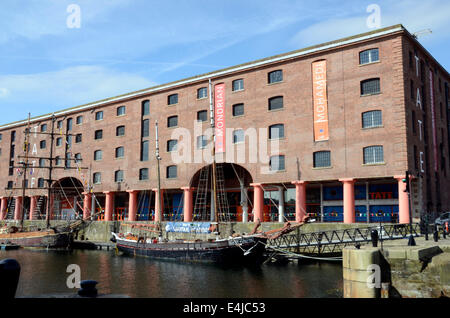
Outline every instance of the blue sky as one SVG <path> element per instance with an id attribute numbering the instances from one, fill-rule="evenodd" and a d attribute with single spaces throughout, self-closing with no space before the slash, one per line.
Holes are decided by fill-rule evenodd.
<path id="1" fill-rule="evenodd" d="M 29 112 L 36 116 L 192 76 L 351 35 L 369 31 L 366 21 L 370 14 L 366 10 L 370 4 L 377 4 L 381 9 L 381 27 L 402 23 L 410 32 L 431 28 L 432 33 L 421 37 L 420 41 L 446 69 L 450 71 L 450 1 L 434 0 L 365 1 L 357 0 L 336 1 L 322 0 L 311 1 L 279 0 L 275 1 L 255 0 L 164 0 L 0 0 L 0 125 L 27 118 Z M 66 22 L 71 13 L 66 10 L 70 4 L 77 4 L 81 10 L 81 28 L 68 28 Z"/>

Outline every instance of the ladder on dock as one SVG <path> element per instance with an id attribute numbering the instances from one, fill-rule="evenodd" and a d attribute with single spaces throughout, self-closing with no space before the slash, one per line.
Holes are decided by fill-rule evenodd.
<path id="1" fill-rule="evenodd" d="M 210 167 L 205 165 L 200 172 L 198 188 L 197 189 L 196 199 L 193 213 L 195 221 L 202 221 L 206 220 L 208 213 L 207 209 L 208 197 L 208 189 L 209 173 Z"/>
<path id="2" fill-rule="evenodd" d="M 15 205 L 16 198 L 10 198 L 8 202 L 7 209 L 7 213 L 5 219 L 10 220 L 14 219 Z"/>

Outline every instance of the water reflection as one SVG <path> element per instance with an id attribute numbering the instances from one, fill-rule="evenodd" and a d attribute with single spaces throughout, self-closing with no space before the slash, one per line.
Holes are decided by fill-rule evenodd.
<path id="1" fill-rule="evenodd" d="M 342 297 L 342 267 L 338 264 L 320 263 L 299 265 L 291 263 L 286 265 L 264 265 L 255 268 L 233 267 L 221 267 L 205 264 L 182 264 L 171 262 L 156 261 L 150 259 L 119 256 L 113 252 L 99 251 L 52 251 L 19 250 L 15 251 L 0 251 L 0 259 L 11 258 L 17 259 L 22 267 L 17 296 L 26 296 L 48 294 L 64 294 L 77 292 L 66 287 L 66 281 L 70 273 L 65 272 L 69 264 L 78 264 L 81 269 L 81 279 L 93 279 L 99 282 L 98 287 L 100 293 L 113 294 L 124 294 L 133 297 L 222 298 L 291 298 L 314 297 Z"/>

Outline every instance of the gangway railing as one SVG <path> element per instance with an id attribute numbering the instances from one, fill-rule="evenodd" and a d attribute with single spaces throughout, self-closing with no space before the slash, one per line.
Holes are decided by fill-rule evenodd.
<path id="1" fill-rule="evenodd" d="M 332 254 L 342 252 L 343 247 L 347 246 L 360 244 L 361 245 L 372 242 L 372 232 L 377 229 L 379 241 L 384 241 L 408 238 L 411 234 L 415 237 L 420 236 L 420 228 L 419 224 L 388 224 L 382 224 L 382 225 L 351 228 L 340 230 L 322 231 L 306 233 L 301 233 L 301 227 L 296 234 L 287 234 L 274 239 L 269 239 L 265 248 L 279 251 L 282 250 L 290 253 L 307 254 L 314 254 L 318 255 L 325 254 Z"/>

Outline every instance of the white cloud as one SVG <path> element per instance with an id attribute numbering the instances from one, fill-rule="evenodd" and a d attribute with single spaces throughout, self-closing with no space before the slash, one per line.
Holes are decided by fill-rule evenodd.
<path id="1" fill-rule="evenodd" d="M 0 98 L 3 98 L 9 95 L 9 90 L 5 88 L 0 88 Z"/>
<path id="2" fill-rule="evenodd" d="M 33 103 L 44 105 L 57 109 L 64 107 L 69 107 L 102 99 L 140 89 L 146 88 L 156 84 L 140 76 L 120 72 L 97 66 L 77 66 L 51 72 L 33 74 L 13 75 L 6 75 L 0 76 L 0 92 L 9 92 L 3 99 L 2 104 L 16 104 L 28 107 Z"/>

